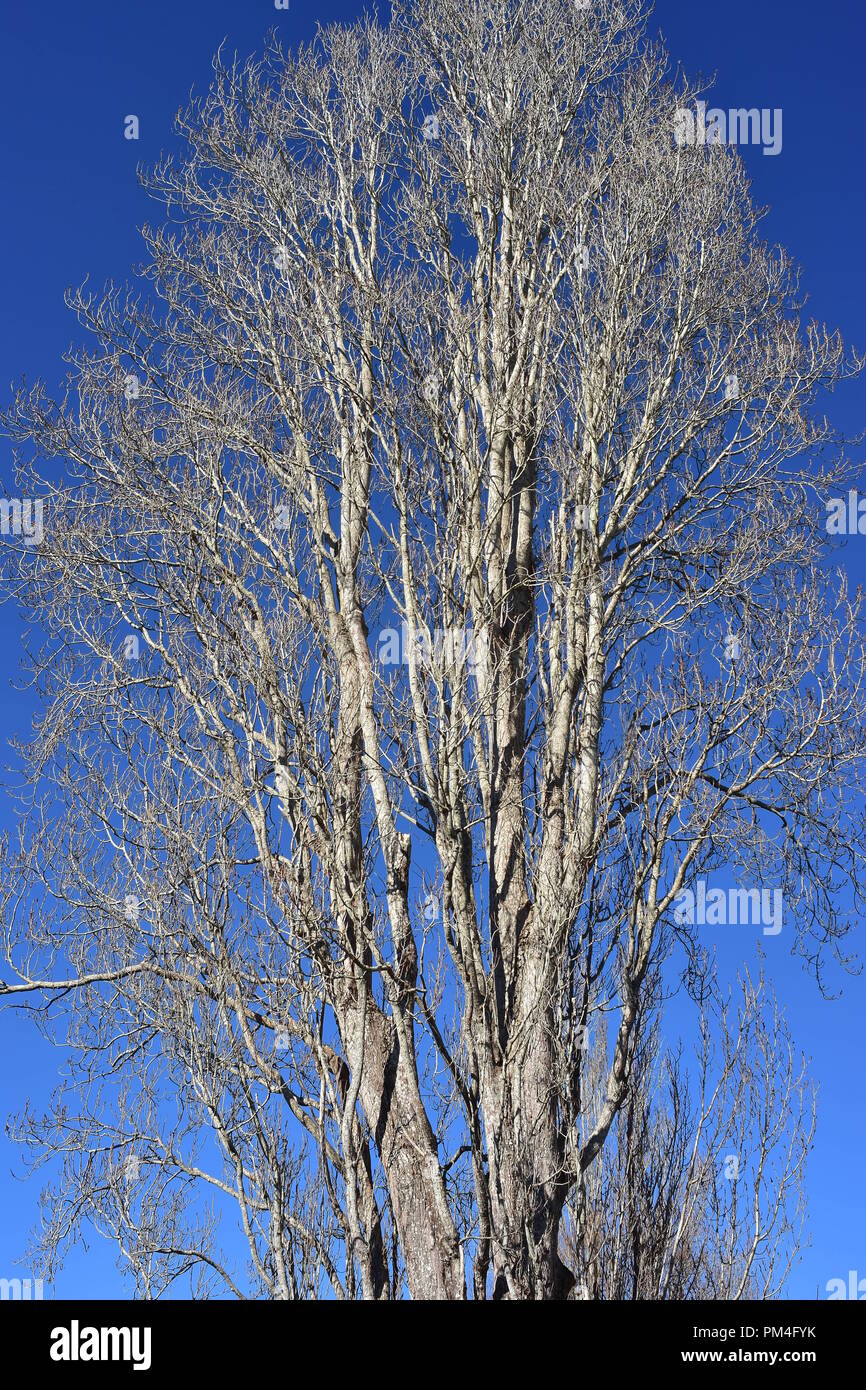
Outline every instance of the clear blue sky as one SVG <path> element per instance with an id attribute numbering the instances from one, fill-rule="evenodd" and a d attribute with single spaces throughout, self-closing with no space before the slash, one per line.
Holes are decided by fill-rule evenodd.
<path id="1" fill-rule="evenodd" d="M 136 228 L 156 211 L 138 187 L 134 169 L 173 143 L 172 118 L 192 87 L 206 87 L 211 55 L 223 38 L 243 55 L 260 48 L 266 31 L 276 23 L 288 42 L 311 37 L 316 22 L 355 17 L 361 4 L 292 0 L 289 12 L 275 10 L 272 0 L 149 0 L 146 6 L 108 0 L 5 0 L 0 19 L 0 106 L 3 146 L 0 162 L 0 396 L 23 375 L 57 385 L 61 353 L 76 336 L 76 326 L 63 307 L 63 290 L 89 273 L 94 283 L 123 278 L 142 252 Z M 672 54 L 690 74 L 717 75 L 715 105 L 783 109 L 783 148 L 775 158 L 757 148 L 744 151 L 758 203 L 771 205 L 766 235 L 785 244 L 804 268 L 811 312 L 866 349 L 866 281 L 864 267 L 866 103 L 861 99 L 866 7 L 851 0 L 737 0 L 699 5 L 682 0 L 657 0 L 652 28 L 661 28 Z M 826 1003 L 781 942 L 769 940 L 767 969 L 787 1010 L 794 1038 L 809 1053 L 821 1088 L 819 1134 L 809 1173 L 812 1246 L 790 1281 L 789 1294 L 809 1297 L 854 1267 L 866 1278 L 864 1035 L 866 978 L 838 981 L 842 998 Z M 56 1073 L 56 1056 L 27 1026 L 0 1016 L 0 1116 L 18 1108 L 29 1094 L 38 1108 L 47 1101 Z M 29 1273 L 13 1264 L 37 1215 L 38 1179 L 21 1184 L 19 1156 L 0 1134 L 0 1278 Z M 120 1296 L 123 1292 L 110 1247 L 100 1244 L 71 1257 L 54 1293 L 67 1297 Z M 6 736 L 27 726 L 29 702 L 11 688 L 21 654 L 20 626 L 8 605 L 0 608 L 0 723 Z M 837 425 L 854 435 L 866 424 L 866 381 L 839 391 L 832 410 Z M 866 574 L 866 542 L 851 542 L 844 557 L 858 583 Z M 726 949 L 726 969 L 753 955 L 754 944 L 741 937 Z M 134 112 L 141 122 L 138 143 L 123 139 L 123 119 Z M 0 440 L 0 488 L 8 490 L 9 445 Z M 10 824 L 10 806 L 0 790 L 0 827 Z"/>

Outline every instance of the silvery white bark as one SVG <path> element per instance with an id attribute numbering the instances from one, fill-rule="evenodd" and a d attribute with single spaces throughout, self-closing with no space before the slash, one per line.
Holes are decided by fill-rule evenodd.
<path id="1" fill-rule="evenodd" d="M 587 12 L 556 0 L 423 0 L 396 8 L 390 25 L 329 30 L 309 52 L 216 68 L 213 91 L 181 120 L 188 153 L 151 176 L 168 220 L 146 233 L 154 293 L 72 298 L 92 345 L 71 362 L 70 396 L 59 406 L 23 391 L 5 422 L 12 434 L 65 464 L 37 483 L 50 517 L 43 546 L 20 557 L 12 582 L 48 638 L 35 662 L 45 708 L 30 762 L 40 795 L 2 872 L 9 996 L 70 1002 L 76 1106 L 22 1132 L 68 1160 L 46 1240 L 53 1258 L 87 1218 L 115 1234 L 145 1292 L 156 1293 L 189 1267 L 238 1289 L 210 1223 L 183 1204 L 196 1186 L 237 1202 L 259 1294 L 432 1297 L 565 1298 L 591 1263 L 593 1170 L 642 1095 L 638 1043 L 653 979 L 678 952 L 708 988 L 694 933 L 673 919 L 675 896 L 701 872 L 731 863 L 755 882 L 782 880 L 791 930 L 807 952 L 839 943 L 838 874 L 857 886 L 861 842 L 852 799 L 863 762 L 863 640 L 858 604 L 825 570 L 821 487 L 845 474 L 801 462 L 833 437 L 812 409 L 817 393 L 854 369 L 834 334 L 797 322 L 797 277 L 786 255 L 762 244 L 742 165 L 730 149 L 677 147 L 672 113 L 693 95 L 669 84 L 665 56 L 645 44 L 638 0 L 598 0 Z M 681 1224 L 658 1235 L 654 1289 L 680 1288 L 689 1199 Z M 446 642 L 425 659 L 419 633 L 470 631 L 478 661 L 458 661 Z M 382 664 L 379 633 L 406 624 L 405 665 Z M 115 1172 L 132 1152 L 143 1175 L 132 1196 Z M 566 1205 L 581 1229 L 570 1248 L 561 1226 Z M 141 644 L 137 661 L 118 654 L 129 633 Z M 606 1019 L 611 1047 L 588 1055 Z M 422 908 L 432 887 L 442 914 Z"/>

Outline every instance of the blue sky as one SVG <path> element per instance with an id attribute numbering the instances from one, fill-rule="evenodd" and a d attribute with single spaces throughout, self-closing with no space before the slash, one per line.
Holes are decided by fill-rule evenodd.
<path id="1" fill-rule="evenodd" d="M 142 252 L 137 226 L 156 213 L 136 182 L 136 162 L 150 163 L 173 142 L 172 119 L 193 85 L 201 91 L 208 83 L 212 53 L 224 38 L 243 55 L 257 50 L 273 24 L 289 43 L 312 36 L 316 22 L 356 16 L 361 6 L 348 0 L 276 10 L 272 0 L 152 0 L 145 7 L 106 0 L 46 0 L 26 6 L 9 1 L 0 18 L 0 114 L 4 144 L 0 161 L 0 395 L 7 400 L 11 383 L 24 376 L 58 383 L 62 351 L 76 338 L 76 325 L 63 307 L 63 291 L 89 274 L 97 286 L 110 277 L 121 281 Z M 843 0 L 732 0 L 714 5 L 658 0 L 651 29 L 661 29 L 671 53 L 691 76 L 716 74 L 715 105 L 782 108 L 784 133 L 781 154 L 771 158 L 755 147 L 744 151 L 758 203 L 771 206 L 765 234 L 784 244 L 804 267 L 811 314 L 841 329 L 847 341 L 866 349 L 866 293 L 861 232 L 866 222 L 863 148 L 866 141 L 866 106 L 861 99 L 866 7 Z M 866 1124 L 862 1077 L 866 978 L 833 979 L 842 997 L 826 1002 L 784 944 L 784 936 L 767 942 L 767 970 L 788 1013 L 795 1041 L 810 1055 L 821 1088 L 819 1133 L 809 1172 L 811 1246 L 789 1284 L 790 1295 L 809 1297 L 853 1268 L 866 1277 L 866 1215 L 862 1177 Z M 4 1116 L 31 1095 L 37 1107 L 46 1102 L 56 1075 L 57 1055 L 20 1021 L 0 1016 L 0 1111 Z M 19 1156 L 0 1134 L 0 1277 L 29 1273 L 13 1265 L 37 1216 L 38 1178 L 21 1184 Z M 21 652 L 20 624 L 9 606 L 0 606 L 0 721 L 5 736 L 26 730 L 30 701 L 12 688 Z M 71 1297 L 116 1296 L 123 1292 L 110 1247 L 98 1242 L 87 1251 L 74 1252 L 54 1293 Z M 845 385 L 833 402 L 834 421 L 853 435 L 866 423 L 866 381 Z M 756 942 L 745 930 L 724 945 L 723 968 L 754 957 Z M 843 556 L 856 582 L 866 576 L 866 540 L 853 539 Z M 139 116 L 140 140 L 122 138 L 127 114 Z M 0 477 L 8 487 L 9 445 L 0 440 Z M 11 825 L 10 804 L 0 789 L 0 826 Z"/>

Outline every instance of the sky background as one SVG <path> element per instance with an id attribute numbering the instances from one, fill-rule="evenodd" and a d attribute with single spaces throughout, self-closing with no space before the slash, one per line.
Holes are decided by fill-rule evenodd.
<path id="1" fill-rule="evenodd" d="M 63 303 L 64 290 L 90 276 L 95 286 L 124 278 L 143 253 L 137 227 L 158 212 L 137 184 L 136 169 L 175 145 L 172 120 L 193 87 L 200 92 L 209 84 L 211 56 L 223 39 L 243 56 L 260 49 L 267 30 L 276 25 L 287 44 L 312 37 L 317 23 L 354 18 L 363 7 L 348 0 L 311 5 L 293 0 L 287 13 L 265 0 L 152 0 L 145 6 L 102 0 L 40 0 L 39 4 L 4 1 L 0 9 L 0 399 L 8 400 L 13 382 L 43 378 L 55 390 L 62 375 L 61 355 L 79 334 Z M 689 75 L 717 76 L 712 105 L 783 109 L 783 146 L 778 157 L 765 156 L 759 147 L 743 149 L 757 204 L 770 206 L 764 235 L 785 245 L 803 267 L 810 314 L 841 330 L 847 342 L 866 350 L 866 285 L 864 269 L 866 103 L 861 99 L 866 7 L 851 0 L 731 0 L 715 5 L 659 0 L 650 23 Z M 794 1040 L 810 1057 L 820 1087 L 819 1130 L 808 1173 L 811 1244 L 788 1283 L 789 1296 L 824 1297 L 828 1279 L 866 1276 L 864 1045 L 866 978 L 829 977 L 840 997 L 823 1000 L 782 935 L 764 939 L 767 972 L 785 1006 Z M 30 1099 L 42 1109 L 56 1081 L 59 1056 L 22 1020 L 0 1014 L 0 1119 Z M 20 1156 L 0 1130 L 0 1279 L 40 1273 L 16 1264 L 38 1215 L 39 1176 L 22 1182 Z M 113 1248 L 100 1240 L 72 1253 L 53 1293 L 67 1298 L 124 1296 Z M 31 701 L 14 687 L 21 654 L 21 624 L 9 604 L 0 606 L 0 723 L 4 739 L 27 730 Z M 831 415 L 840 429 L 856 435 L 866 424 L 866 380 L 845 385 L 834 398 Z M 753 964 L 759 936 L 742 926 L 720 944 L 721 968 L 731 973 L 742 960 Z M 866 575 L 866 538 L 855 538 L 841 554 L 856 583 Z M 0 439 L 0 491 L 12 496 L 9 442 Z M 0 786 L 0 830 L 14 824 L 12 805 Z M 124 117 L 139 117 L 140 140 L 123 139 Z"/>

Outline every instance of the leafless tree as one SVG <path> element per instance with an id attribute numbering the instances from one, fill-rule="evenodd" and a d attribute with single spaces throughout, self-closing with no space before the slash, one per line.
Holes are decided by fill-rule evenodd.
<path id="1" fill-rule="evenodd" d="M 746 971 L 740 981 L 740 1002 L 733 1014 L 707 987 L 701 996 L 697 1085 L 691 1085 L 680 1054 L 663 1050 L 657 1005 L 651 995 L 642 1000 L 633 1037 L 629 1088 L 606 1145 L 568 1201 L 564 1231 L 565 1257 L 577 1275 L 578 1297 L 597 1299 L 769 1299 L 779 1297 L 800 1244 L 805 1216 L 804 1168 L 816 1127 L 816 1091 L 808 1084 L 805 1060 L 797 1057 L 778 1005 L 761 976 L 756 985 Z M 604 1101 L 607 1053 L 603 1028 L 586 1063 L 586 1126 L 591 1128 Z"/>
<path id="2" fill-rule="evenodd" d="M 735 1102 L 709 1106 L 698 1082 L 687 1121 L 662 1120 L 649 1091 L 662 1054 L 641 1031 L 663 969 L 678 957 L 698 998 L 707 972 L 700 934 L 675 907 L 700 876 L 718 870 L 784 894 L 784 928 L 771 949 L 796 945 L 817 970 L 845 939 L 844 901 L 860 908 L 864 645 L 859 602 L 828 562 L 823 495 L 848 477 L 845 453 L 820 411 L 822 394 L 861 365 L 831 332 L 801 321 L 798 276 L 786 253 L 763 243 L 741 160 L 728 146 L 677 144 L 673 116 L 700 94 L 672 79 L 639 0 L 398 0 L 390 23 L 328 29 L 311 48 L 241 64 L 216 60 L 214 87 L 179 120 L 186 150 L 144 177 L 165 207 L 138 288 L 70 296 L 86 337 L 62 401 L 23 388 L 4 420 L 19 447 L 22 484 L 46 506 L 43 543 L 3 547 L 10 589 L 40 633 L 30 662 L 41 711 L 25 758 L 32 787 L 0 866 L 7 1003 L 24 1005 L 69 1058 L 55 1109 L 18 1122 L 36 1158 L 63 1158 L 47 1207 L 44 1248 L 54 1260 L 90 1221 L 118 1241 L 141 1292 L 155 1296 L 180 1276 L 260 1297 L 566 1298 L 579 1280 L 612 1291 L 731 1295 L 776 1287 L 749 1249 L 743 1201 L 714 1191 L 717 1137 L 738 1133 L 777 1152 L 792 1132 L 791 1168 L 748 1170 L 760 1222 L 777 1191 L 786 1210 L 811 1122 L 748 986 L 749 1075 L 735 1030 L 713 1034 Z M 680 1152 L 651 1269 L 633 1254 L 598 1273 L 596 1194 L 658 1149 L 663 1124 L 700 1143 Z M 238 1274 L 220 1246 L 217 1223 L 234 1202 L 248 1240 L 250 1268 Z M 633 1170 L 617 1201 L 638 1200 Z"/>

